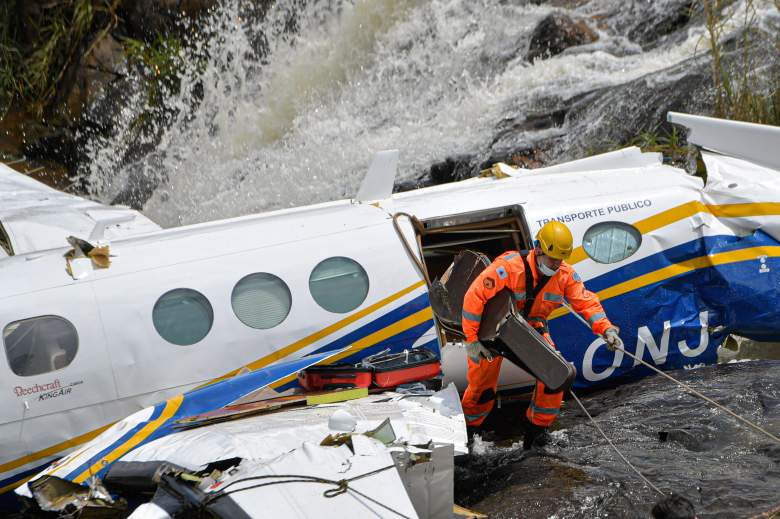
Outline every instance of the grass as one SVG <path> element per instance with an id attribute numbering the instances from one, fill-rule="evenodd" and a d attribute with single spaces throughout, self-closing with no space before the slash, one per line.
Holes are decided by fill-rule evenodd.
<path id="1" fill-rule="evenodd" d="M 592 148 L 585 154 L 589 156 L 625 148 L 629 146 L 637 146 L 644 152 L 654 152 L 662 154 L 664 163 L 683 168 L 692 174 L 706 178 L 706 169 L 700 155 L 695 147 L 687 144 L 684 134 L 680 133 L 676 127 L 672 127 L 671 132 L 659 127 L 651 131 L 643 131 L 627 142 L 613 143 L 603 147 Z"/>
<path id="2" fill-rule="evenodd" d="M 66 73 L 73 64 L 91 52 L 97 42 L 109 32 L 117 23 L 116 9 L 120 0 L 56 0 L 43 4 L 39 4 L 37 9 L 25 8 L 25 0 L 5 0 L 0 8 L 0 59 L 0 114 L 4 115 L 13 106 L 40 118 L 60 107 L 63 101 L 61 93 L 66 83 Z"/>
<path id="3" fill-rule="evenodd" d="M 712 115 L 720 118 L 780 126 L 780 73 L 775 72 L 770 81 L 762 80 L 754 71 L 764 63 L 757 63 L 757 57 L 752 53 L 753 43 L 751 39 L 757 35 L 758 15 L 752 0 L 747 0 L 742 20 L 735 20 L 742 31 L 736 42 L 736 49 L 740 54 L 737 65 L 728 65 L 725 60 L 723 38 L 728 27 L 734 27 L 736 12 L 728 9 L 736 4 L 731 0 L 699 0 L 703 8 L 708 48 L 712 55 L 712 76 L 715 100 Z M 666 163 L 684 167 L 690 172 L 706 179 L 706 171 L 700 155 L 696 149 L 686 143 L 684 137 L 674 127 L 670 134 L 659 125 L 654 130 L 641 133 L 629 141 L 591 149 L 589 155 L 600 153 L 634 145 L 647 152 L 661 152 Z M 777 34 L 775 44 L 780 54 L 780 34 Z M 775 6 L 780 14 L 780 0 L 775 0 Z"/>
<path id="4" fill-rule="evenodd" d="M 700 0 L 704 11 L 709 48 L 712 55 L 712 77 L 715 88 L 715 117 L 780 126 L 780 74 L 776 73 L 768 87 L 762 85 L 760 79 L 754 72 L 760 65 L 751 51 L 752 43 L 751 39 L 756 33 L 759 18 L 753 0 L 746 0 L 744 13 L 741 20 L 736 20 L 742 30 L 737 43 L 737 47 L 740 54 L 739 64 L 730 67 L 724 63 L 722 39 L 727 26 L 735 21 L 736 11 L 729 12 L 730 2 L 723 0 Z M 776 48 L 780 53 L 780 34 L 776 38 Z M 780 0 L 775 0 L 775 6 L 780 13 Z"/>
<path id="5" fill-rule="evenodd" d="M 166 94 L 179 92 L 179 77 L 184 65 L 181 57 L 182 41 L 176 36 L 159 34 L 149 43 L 127 37 L 119 38 L 122 44 L 129 63 L 139 71 L 146 86 L 147 94 L 147 106 L 152 107 L 160 106 L 164 102 Z"/>

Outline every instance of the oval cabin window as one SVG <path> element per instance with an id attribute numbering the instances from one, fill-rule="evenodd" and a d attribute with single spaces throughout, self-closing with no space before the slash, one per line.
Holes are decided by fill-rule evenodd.
<path id="1" fill-rule="evenodd" d="M 267 329 L 275 327 L 285 320 L 291 308 L 291 293 L 286 283 L 277 276 L 267 273 L 255 273 L 246 276 L 239 281 L 234 288 L 231 295 L 231 304 L 235 314 L 241 322 L 250 327 L 258 329 Z"/>
<path id="2" fill-rule="evenodd" d="M 324 309 L 336 313 L 345 313 L 355 309 L 365 300 L 369 287 L 369 278 L 361 265 L 352 259 L 344 257 L 333 257 L 324 260 L 315 267 L 310 275 L 309 284 L 310 291 L 315 301 Z"/>
<path id="3" fill-rule="evenodd" d="M 3 329 L 3 340 L 6 354 L 10 367 L 15 374 L 21 376 L 34 376 L 62 369 L 70 364 L 76 355 L 78 348 L 78 336 L 75 327 L 66 319 L 56 316 L 40 316 L 10 323 Z"/>
<path id="4" fill-rule="evenodd" d="M 583 239 L 583 248 L 590 258 L 599 263 L 614 263 L 628 258 L 638 250 L 642 240 L 642 234 L 632 225 L 621 222 L 601 222 L 590 227 L 585 233 Z"/>
<path id="5" fill-rule="evenodd" d="M 162 295 L 155 304 L 153 311 L 153 324 L 160 336 L 167 341 L 174 344 L 183 346 L 195 344 L 204 338 L 208 334 L 213 323 L 214 316 L 212 307 L 208 300 L 200 293 L 192 289 L 179 288 L 170 291 Z"/>

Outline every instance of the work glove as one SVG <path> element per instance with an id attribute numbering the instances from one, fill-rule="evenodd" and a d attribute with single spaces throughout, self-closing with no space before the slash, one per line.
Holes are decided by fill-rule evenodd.
<path id="1" fill-rule="evenodd" d="M 489 361 L 493 361 L 493 355 L 490 350 L 483 346 L 479 341 L 465 343 L 466 352 L 473 362 L 478 363 L 481 361 L 480 357 L 482 357 Z"/>
<path id="2" fill-rule="evenodd" d="M 607 346 L 612 352 L 618 349 L 623 349 L 623 342 L 618 335 L 619 331 L 617 327 L 612 327 L 607 329 L 603 336 Z"/>

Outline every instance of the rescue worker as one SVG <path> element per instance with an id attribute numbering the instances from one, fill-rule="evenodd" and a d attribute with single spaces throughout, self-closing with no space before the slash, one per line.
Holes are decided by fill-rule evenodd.
<path id="1" fill-rule="evenodd" d="M 506 287 L 513 292 L 517 307 L 522 316 L 554 347 L 548 331 L 546 320 L 550 313 L 561 305 L 564 298 L 581 315 L 589 322 L 594 333 L 603 336 L 610 350 L 622 346 L 619 331 L 608 319 L 596 295 L 586 289 L 580 278 L 571 266 L 565 262 L 572 252 L 573 240 L 570 230 L 561 222 L 553 221 L 544 225 L 536 235 L 535 248 L 526 255 L 515 251 L 508 251 L 500 255 L 474 280 L 463 299 L 462 328 L 465 334 L 468 366 L 467 378 L 468 384 L 462 402 L 467 424 L 472 427 L 479 427 L 493 408 L 502 357 L 495 355 L 477 340 L 482 312 L 488 300 Z M 564 392 L 548 393 L 543 383 L 537 380 L 531 403 L 528 408 L 524 449 L 529 449 L 542 438 L 559 413 Z"/>

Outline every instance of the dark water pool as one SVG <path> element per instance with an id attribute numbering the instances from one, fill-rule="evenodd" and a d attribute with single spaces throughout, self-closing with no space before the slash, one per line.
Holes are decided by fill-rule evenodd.
<path id="1" fill-rule="evenodd" d="M 780 445 L 739 425 L 734 419 L 689 395 L 662 377 L 650 377 L 641 381 L 581 398 L 591 414 L 619 449 L 645 476 L 664 492 L 676 492 L 694 502 L 699 519 L 752 517 L 780 506 Z M 525 453 L 511 429 L 522 409 L 516 406 L 495 410 L 491 421 L 501 432 L 493 441 L 478 441 L 474 453 L 459 462 L 456 472 L 456 502 L 495 518 L 647 518 L 659 495 L 646 486 L 617 456 L 573 401 L 567 401 L 553 432 L 552 443 L 536 452 Z M 771 432 L 780 435 L 780 361 L 762 360 L 710 366 L 671 374 Z M 489 431 L 484 433 L 486 440 L 492 439 Z"/>

